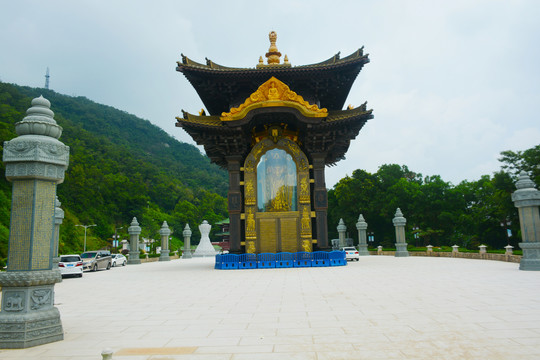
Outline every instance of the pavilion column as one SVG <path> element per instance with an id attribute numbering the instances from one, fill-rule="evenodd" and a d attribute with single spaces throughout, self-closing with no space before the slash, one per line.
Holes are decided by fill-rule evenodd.
<path id="1" fill-rule="evenodd" d="M 2 296 L 0 316 L 0 348 L 26 348 L 64 339 L 59 310 L 54 306 L 54 284 L 63 280 L 57 266 L 53 267 L 53 258 L 57 256 L 57 252 L 55 224 L 57 220 L 55 209 L 57 184 L 62 183 L 69 161 L 69 147 L 58 140 L 63 130 L 53 118 L 54 114 L 50 109 L 50 102 L 42 97 L 31 100 L 32 107 L 27 110 L 27 116 L 15 125 L 16 132 L 19 136 L 9 141 L 4 142 L 3 159 L 6 165 L 6 179 L 12 182 L 12 202 L 8 254 L 7 271 L 0 273 L 0 285 L 2 289 Z"/>
<path id="2" fill-rule="evenodd" d="M 240 181 L 241 177 L 240 170 L 242 158 L 243 157 L 235 155 L 233 156 L 227 156 L 226 159 L 228 164 L 229 180 L 228 203 L 228 208 L 230 224 L 229 226 L 230 238 L 230 252 L 235 253 L 241 252 L 241 223 L 242 201 L 242 195 L 240 185 Z"/>
<path id="3" fill-rule="evenodd" d="M 328 198 L 325 181 L 325 163 L 326 153 L 312 153 L 311 155 L 313 163 L 313 173 L 314 181 L 313 200 L 314 208 L 316 215 L 316 231 L 318 248 L 323 249 L 328 248 L 328 227 L 327 220 Z"/>

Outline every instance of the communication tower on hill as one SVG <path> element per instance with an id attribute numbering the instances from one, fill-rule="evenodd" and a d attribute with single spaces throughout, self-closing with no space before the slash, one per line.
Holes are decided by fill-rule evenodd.
<path id="1" fill-rule="evenodd" d="M 45 89 L 49 89 L 49 79 L 50 77 L 49 72 L 49 68 L 47 67 L 45 78 L 46 79 L 45 82 Z"/>

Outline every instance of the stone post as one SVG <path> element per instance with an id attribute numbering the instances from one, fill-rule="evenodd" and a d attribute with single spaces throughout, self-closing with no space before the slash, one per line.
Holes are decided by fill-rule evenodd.
<path id="1" fill-rule="evenodd" d="M 509 245 L 508 245 L 504 247 L 506 251 L 505 250 L 505 255 L 513 255 L 513 246 Z"/>
<path id="2" fill-rule="evenodd" d="M 342 218 L 340 218 L 339 225 L 338 223 L 337 230 L 339 234 L 339 247 L 341 248 L 345 247 L 345 240 L 346 232 L 347 228 Z"/>
<path id="3" fill-rule="evenodd" d="M 122 251 L 127 250 L 129 250 L 128 245 L 128 241 L 124 239 L 121 241 L 122 245 Z"/>
<path id="4" fill-rule="evenodd" d="M 383 253 L 383 248 L 380 244 L 377 248 L 377 255 L 382 255 Z"/>
<path id="5" fill-rule="evenodd" d="M 190 240 L 192 233 L 188 224 L 187 223 L 183 232 L 184 242 L 184 248 L 182 256 L 183 259 L 191 259 L 192 257 L 191 249 Z"/>
<path id="6" fill-rule="evenodd" d="M 141 232 L 141 228 L 135 216 L 132 221 L 131 225 L 128 229 L 128 233 L 130 234 L 130 250 L 128 256 L 129 256 L 127 264 L 141 264 L 141 261 L 139 257 L 140 252 L 138 244 L 139 242 L 139 236 Z"/>
<path id="7" fill-rule="evenodd" d="M 479 247 L 479 253 L 482 257 L 483 256 L 488 252 L 486 250 L 487 246 L 485 245 L 481 245 L 477 247 Z"/>
<path id="8" fill-rule="evenodd" d="M 358 231 L 359 244 L 358 247 L 359 255 L 362 256 L 369 256 L 369 254 L 367 242 L 367 237 L 366 232 L 368 225 L 364 218 L 362 214 L 360 214 L 358 220 L 357 224 L 356 222 L 356 227 Z"/>
<path id="9" fill-rule="evenodd" d="M 452 257 L 458 256 L 457 255 L 459 252 L 459 246 L 457 245 L 453 245 L 452 248 Z"/>
<path id="10" fill-rule="evenodd" d="M 395 227 L 396 239 L 396 244 L 395 242 L 396 248 L 395 257 L 405 257 L 409 256 L 407 249 L 407 244 L 405 241 L 405 228 L 406 220 L 403 216 L 401 209 L 397 208 L 394 219 L 393 218 L 393 223 Z"/>
<path id="11" fill-rule="evenodd" d="M 57 196 L 56 198 L 55 205 L 55 220 L 54 237 L 53 260 L 53 269 L 58 269 L 58 264 L 60 259 L 59 254 L 59 237 L 60 225 L 62 224 L 64 217 L 64 211 L 60 208 L 61 204 Z"/>
<path id="12" fill-rule="evenodd" d="M 432 245 L 428 245 L 427 248 L 427 254 L 428 256 L 432 256 L 433 252 L 433 247 Z"/>
<path id="13" fill-rule="evenodd" d="M 56 215 L 55 217 L 56 186 L 63 182 L 66 169 L 69 163 L 69 148 L 58 140 L 62 133 L 62 129 L 54 119 L 54 114 L 50 109 L 50 102 L 42 97 L 31 100 L 32 107 L 27 110 L 27 116 L 15 125 L 16 132 L 19 136 L 9 141 L 4 142 L 3 159 L 6 166 L 6 179 L 12 183 L 12 202 L 8 254 L 7 271 L 0 274 L 0 285 L 2 289 L 2 296 L 0 318 L 0 349 L 25 348 L 62 340 L 63 332 L 59 310 L 53 306 L 54 296 L 54 284 L 62 280 L 58 267 L 53 268 L 53 258 L 58 255 L 55 237 Z"/>
<path id="14" fill-rule="evenodd" d="M 517 190 L 512 195 L 512 199 L 515 205 L 518 209 L 522 237 L 522 241 L 519 245 L 523 251 L 523 255 L 521 260 L 519 270 L 525 270 L 540 271 L 540 216 L 539 212 L 540 200 L 540 191 L 534 188 L 534 183 L 525 172 L 521 172 L 516 185 Z"/>
<path id="15" fill-rule="evenodd" d="M 160 230 L 159 231 L 161 238 L 161 250 L 160 254 L 159 261 L 170 261 L 169 252 L 170 252 L 168 242 L 169 244 L 169 235 L 171 234 L 171 230 L 170 230 L 166 221 L 164 221 Z"/>

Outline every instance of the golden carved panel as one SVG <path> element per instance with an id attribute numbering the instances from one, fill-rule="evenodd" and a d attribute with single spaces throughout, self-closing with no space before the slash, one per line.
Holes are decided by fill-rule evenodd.
<path id="1" fill-rule="evenodd" d="M 273 253 L 277 252 L 277 240 L 278 236 L 277 229 L 277 223 L 278 219 L 274 218 L 265 218 L 259 219 L 260 237 L 260 252 L 262 253 L 269 252 Z"/>
<path id="2" fill-rule="evenodd" d="M 294 252 L 298 251 L 298 218 L 296 217 L 294 218 L 284 218 L 280 219 L 281 241 L 281 251 L 286 252 Z"/>

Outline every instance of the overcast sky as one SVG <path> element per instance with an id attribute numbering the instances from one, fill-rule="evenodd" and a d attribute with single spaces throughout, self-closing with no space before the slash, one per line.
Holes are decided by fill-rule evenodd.
<path id="1" fill-rule="evenodd" d="M 424 175 L 438 175 L 456 185 L 463 180 L 475 180 L 500 169 L 499 152 L 506 150 L 524 150 L 540 144 L 540 119 L 536 112 L 540 101 L 540 1 L 434 1 L 279 1 L 198 1 L 134 0 L 48 1 L 0 0 L 0 81 L 35 87 L 44 87 L 46 67 L 50 67 L 50 88 L 60 93 L 80 96 L 121 109 L 150 121 L 181 141 L 194 143 L 188 135 L 174 124 L 182 109 L 196 114 L 203 106 L 195 91 L 182 74 L 175 71 L 176 61 L 181 60 L 181 53 L 203 64 L 206 57 L 221 65 L 236 67 L 254 67 L 269 48 L 268 34 L 272 29 L 278 33 L 277 47 L 294 66 L 320 62 L 340 51 L 342 58 L 363 46 L 371 61 L 358 76 L 346 103 L 357 106 L 366 101 L 376 117 L 368 122 L 351 145 L 344 161 L 327 170 L 327 187 L 358 168 L 374 173 L 383 164 L 398 163 Z"/>

